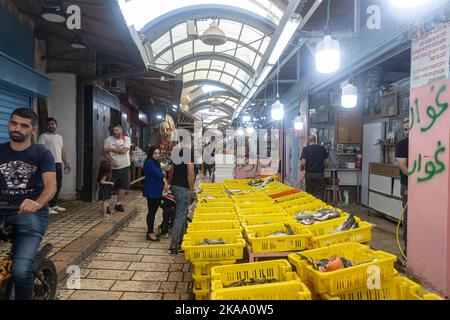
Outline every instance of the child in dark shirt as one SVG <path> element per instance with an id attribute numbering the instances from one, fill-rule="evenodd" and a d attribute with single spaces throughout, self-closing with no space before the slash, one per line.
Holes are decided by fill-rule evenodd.
<path id="1" fill-rule="evenodd" d="M 163 210 L 163 221 L 161 225 L 160 225 L 158 229 L 160 233 L 163 238 L 168 238 L 168 232 L 172 227 L 175 214 L 176 205 L 176 201 L 173 195 L 172 195 L 168 193 L 162 197 L 160 206 Z"/>
<path id="2" fill-rule="evenodd" d="M 106 160 L 103 160 L 100 165 L 97 180 L 99 184 L 99 198 L 102 202 L 102 217 L 106 219 L 110 217 L 111 212 L 109 208 L 109 202 L 112 198 L 114 186 L 114 182 L 110 181 L 112 177 L 112 166 L 110 162 Z"/>

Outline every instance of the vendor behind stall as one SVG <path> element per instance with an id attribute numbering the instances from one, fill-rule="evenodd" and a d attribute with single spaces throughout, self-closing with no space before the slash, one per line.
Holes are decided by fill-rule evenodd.
<path id="1" fill-rule="evenodd" d="M 306 171 L 305 176 L 306 192 L 314 196 L 319 199 L 323 199 L 325 184 L 325 180 L 324 173 L 325 167 L 329 165 L 329 155 L 327 151 L 323 146 L 317 145 L 317 138 L 313 135 L 308 135 L 308 146 L 304 147 L 302 151 L 301 158 L 301 171 Z"/>

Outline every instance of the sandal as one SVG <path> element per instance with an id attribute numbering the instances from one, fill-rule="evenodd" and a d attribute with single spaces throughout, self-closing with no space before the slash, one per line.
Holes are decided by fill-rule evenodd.
<path id="1" fill-rule="evenodd" d="M 160 238 L 156 236 L 156 238 L 152 238 L 148 233 L 147 235 L 147 239 L 148 241 L 152 241 L 156 242 L 160 241 Z"/>

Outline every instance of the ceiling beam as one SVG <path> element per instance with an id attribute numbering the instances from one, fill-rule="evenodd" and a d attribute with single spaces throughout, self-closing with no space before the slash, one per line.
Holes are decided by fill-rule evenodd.
<path id="1" fill-rule="evenodd" d="M 239 96 L 237 96 L 230 92 L 225 91 L 211 91 L 213 92 L 205 93 L 204 93 L 194 99 L 192 99 L 190 103 L 193 104 L 195 104 L 201 101 L 209 98 L 213 98 L 221 96 L 225 96 L 234 98 L 239 99 Z"/>
<path id="2" fill-rule="evenodd" d="M 194 85 L 207 85 L 209 84 L 223 88 L 231 93 L 236 96 L 242 97 L 242 94 L 232 87 L 221 82 L 216 81 L 207 79 L 201 79 L 199 80 L 193 80 L 185 82 L 184 85 L 185 88 Z"/>

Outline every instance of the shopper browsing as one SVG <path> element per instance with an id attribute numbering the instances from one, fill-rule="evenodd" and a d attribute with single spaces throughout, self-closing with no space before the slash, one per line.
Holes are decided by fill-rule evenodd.
<path id="1" fill-rule="evenodd" d="M 57 183 L 57 189 L 56 193 L 54 197 L 49 203 L 50 207 L 49 212 L 52 214 L 65 211 L 66 209 L 57 205 L 58 199 L 59 194 L 62 186 L 62 182 L 63 172 L 62 164 L 64 164 L 64 170 L 70 170 L 70 165 L 67 159 L 64 149 L 63 144 L 63 140 L 62 136 L 57 133 L 58 128 L 58 124 L 56 119 L 50 117 L 46 119 L 47 123 L 47 132 L 40 135 L 37 143 L 43 145 L 50 150 L 55 160 L 56 175 Z"/>
<path id="2" fill-rule="evenodd" d="M 104 144 L 104 155 L 107 160 L 111 162 L 113 168 L 112 171 L 112 178 L 118 191 L 118 196 L 115 210 L 121 212 L 125 211 L 122 204 L 125 194 L 125 190 L 130 188 L 130 164 L 131 166 L 129 151 L 130 151 L 131 141 L 129 137 L 123 135 L 123 131 L 121 125 L 116 125 L 113 129 L 113 135 L 105 139 Z"/>
<path id="3" fill-rule="evenodd" d="M 317 138 L 313 135 L 308 135 L 308 146 L 304 147 L 302 151 L 301 158 L 301 170 L 305 172 L 305 176 L 306 192 L 311 194 L 319 199 L 323 199 L 325 184 L 325 180 L 324 173 L 325 167 L 329 165 L 329 156 L 327 150 L 323 146 L 317 145 Z"/>
<path id="4" fill-rule="evenodd" d="M 160 155 L 160 150 L 155 146 L 150 146 L 147 157 L 144 164 L 144 172 L 145 178 L 143 195 L 147 200 L 148 210 L 147 219 L 147 240 L 152 241 L 160 241 L 159 237 L 154 232 L 154 226 L 155 216 L 161 202 L 163 191 L 168 191 L 169 188 L 159 161 Z"/>

